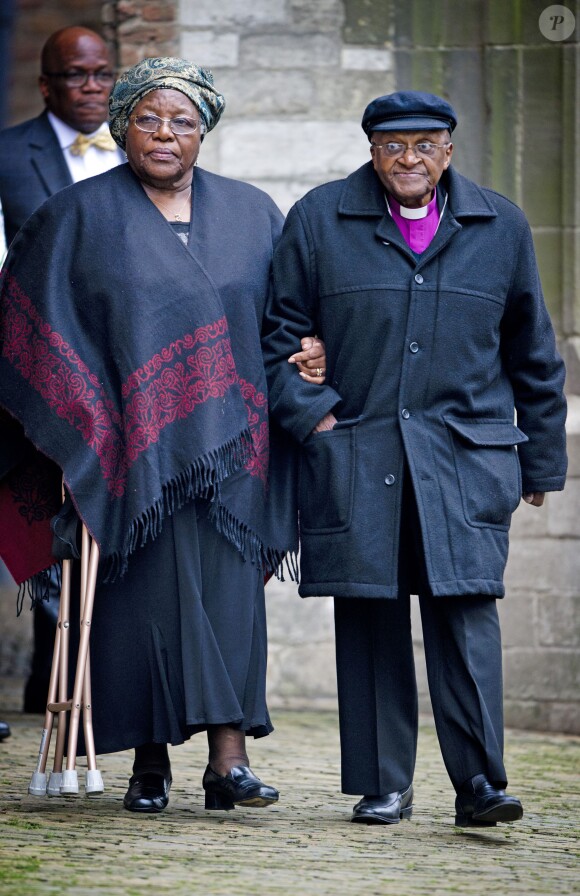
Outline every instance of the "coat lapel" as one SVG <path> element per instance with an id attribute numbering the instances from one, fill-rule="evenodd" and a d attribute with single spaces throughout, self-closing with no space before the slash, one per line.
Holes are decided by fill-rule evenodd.
<path id="1" fill-rule="evenodd" d="M 30 133 L 29 142 L 31 165 L 48 196 L 52 195 L 73 182 L 61 148 L 45 112 L 36 121 Z"/>

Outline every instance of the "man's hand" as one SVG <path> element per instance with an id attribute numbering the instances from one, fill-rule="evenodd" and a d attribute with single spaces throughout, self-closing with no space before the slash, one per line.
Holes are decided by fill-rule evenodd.
<path id="1" fill-rule="evenodd" d="M 543 505 L 545 496 L 545 492 L 534 492 L 532 493 L 527 493 L 523 495 L 523 500 L 527 503 L 539 507 Z"/>
<path id="2" fill-rule="evenodd" d="M 324 342 L 316 337 L 305 337 L 301 339 L 302 351 L 294 354 L 288 359 L 289 363 L 293 363 L 297 365 L 300 376 L 307 381 L 320 385 L 324 383 L 326 371 L 326 364 L 325 347 Z"/>
<path id="3" fill-rule="evenodd" d="M 312 431 L 312 433 L 316 433 L 329 430 L 332 430 L 337 422 L 337 420 L 333 414 L 330 412 L 323 417 Z"/>

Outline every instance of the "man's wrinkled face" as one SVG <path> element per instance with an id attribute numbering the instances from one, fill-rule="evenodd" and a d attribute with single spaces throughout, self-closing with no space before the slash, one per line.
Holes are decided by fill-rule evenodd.
<path id="1" fill-rule="evenodd" d="M 371 157 L 374 168 L 385 189 L 400 204 L 409 208 L 417 208 L 427 205 L 433 196 L 433 192 L 443 173 L 450 164 L 453 148 L 448 130 L 427 130 L 423 131 L 374 131 L 371 136 Z"/>

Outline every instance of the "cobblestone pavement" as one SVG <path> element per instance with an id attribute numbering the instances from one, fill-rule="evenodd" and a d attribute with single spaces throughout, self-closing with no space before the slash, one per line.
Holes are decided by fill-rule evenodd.
<path id="1" fill-rule="evenodd" d="M 506 749 L 511 791 L 521 797 L 526 811 L 521 823 L 476 831 L 453 827 L 453 795 L 440 758 L 434 730 L 427 720 L 421 727 L 415 785 L 415 809 L 412 819 L 390 827 L 350 825 L 349 818 L 355 798 L 340 793 L 337 721 L 334 713 L 274 711 L 275 734 L 249 745 L 253 770 L 282 791 L 280 803 L 267 809 L 238 809 L 229 813 L 204 811 L 201 781 L 207 749 L 202 735 L 171 751 L 174 782 L 169 808 L 160 816 L 135 816 L 121 806 L 132 761 L 128 752 L 99 758 L 106 789 L 102 797 L 32 798 L 26 791 L 37 756 L 42 718 L 14 713 L 3 714 L 11 724 L 12 737 L 0 744 L 0 896 L 66 895 L 75 896 L 134 896 L 148 894 L 198 894 L 288 896 L 390 896 L 438 896 L 443 893 L 470 896 L 521 894 L 579 894 L 578 842 L 580 738 L 508 731 Z"/>

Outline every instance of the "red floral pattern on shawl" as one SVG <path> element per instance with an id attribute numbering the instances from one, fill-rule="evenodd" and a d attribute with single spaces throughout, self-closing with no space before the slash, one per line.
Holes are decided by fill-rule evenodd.
<path id="1" fill-rule="evenodd" d="M 212 398 L 221 398 L 233 384 L 238 383 L 245 402 L 255 453 L 245 465 L 249 472 L 266 483 L 268 464 L 268 427 L 266 395 L 250 383 L 238 378 L 233 357 L 225 317 L 199 328 L 166 346 L 141 367 L 129 375 L 121 387 L 123 402 L 122 415 L 115 407 L 95 375 L 66 341 L 40 315 L 14 279 L 8 276 L 5 285 L 3 315 L 4 336 L 2 354 L 42 397 L 55 413 L 80 431 L 85 441 L 96 453 L 109 491 L 117 498 L 125 493 L 128 467 L 152 444 L 158 441 L 160 433 L 166 426 L 193 413 L 196 406 Z"/>

